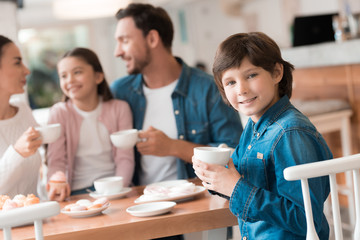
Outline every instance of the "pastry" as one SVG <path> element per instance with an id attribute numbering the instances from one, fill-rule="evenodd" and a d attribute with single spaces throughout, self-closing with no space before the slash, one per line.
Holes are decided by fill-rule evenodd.
<path id="1" fill-rule="evenodd" d="M 51 188 L 55 188 L 55 193 L 57 194 L 61 194 L 61 189 L 63 189 L 66 185 L 67 187 L 67 182 L 65 174 L 61 171 L 57 171 L 50 177 L 49 182 Z"/>

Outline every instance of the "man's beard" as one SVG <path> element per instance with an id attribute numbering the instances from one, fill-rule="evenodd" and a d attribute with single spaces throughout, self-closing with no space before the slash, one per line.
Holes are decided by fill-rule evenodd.
<path id="1" fill-rule="evenodd" d="M 131 74 L 138 74 L 142 73 L 145 67 L 149 65 L 151 61 L 150 51 L 147 47 L 145 57 L 141 60 L 139 60 L 135 59 L 134 66 L 134 68 L 127 73 Z"/>

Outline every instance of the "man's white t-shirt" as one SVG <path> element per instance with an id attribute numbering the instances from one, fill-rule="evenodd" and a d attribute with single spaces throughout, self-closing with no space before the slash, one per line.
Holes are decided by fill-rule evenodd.
<path id="1" fill-rule="evenodd" d="M 81 125 L 78 147 L 75 158 L 74 173 L 72 184 L 72 190 L 79 190 L 91 186 L 94 180 L 103 177 L 115 175 L 115 164 L 112 158 L 112 145 L 111 145 L 109 133 L 104 124 L 98 121 L 98 117 L 100 116 L 102 107 L 102 102 L 100 101 L 96 109 L 90 112 L 86 112 L 81 110 L 74 105 L 74 107 L 79 114 L 83 116 L 83 121 Z"/>
<path id="2" fill-rule="evenodd" d="M 176 139 L 178 135 L 171 96 L 177 84 L 178 80 L 177 80 L 164 87 L 153 89 L 149 89 L 144 84 L 143 88 L 147 103 L 146 108 L 143 126 L 143 130 L 146 131 L 151 126 L 164 132 L 169 138 Z M 160 157 L 151 155 L 142 155 L 141 162 L 140 184 L 145 185 L 156 182 L 177 179 L 177 173 L 176 158 L 173 156 Z M 162 146 L 165 148 L 168 146 Z"/>

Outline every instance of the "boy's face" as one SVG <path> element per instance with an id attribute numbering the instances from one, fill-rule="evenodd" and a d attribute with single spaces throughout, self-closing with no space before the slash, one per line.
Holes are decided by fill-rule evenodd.
<path id="1" fill-rule="evenodd" d="M 225 71 L 222 76 L 222 82 L 226 96 L 231 105 L 238 111 L 251 118 L 256 123 L 264 113 L 274 104 L 279 100 L 278 89 L 278 84 L 281 80 L 283 75 L 283 66 L 280 64 L 276 64 L 274 73 L 273 74 L 260 67 L 255 66 L 246 58 L 244 58 L 239 68 L 231 68 Z"/>

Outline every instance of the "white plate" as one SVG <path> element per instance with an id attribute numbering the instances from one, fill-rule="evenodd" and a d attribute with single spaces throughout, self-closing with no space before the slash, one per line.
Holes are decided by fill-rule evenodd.
<path id="1" fill-rule="evenodd" d="M 111 204 L 109 203 L 107 204 L 106 204 L 100 208 L 91 210 L 77 211 L 66 211 L 63 209 L 62 208 L 61 213 L 65 214 L 71 217 L 89 217 L 94 216 L 99 214 L 103 211 L 107 209 Z"/>
<path id="2" fill-rule="evenodd" d="M 196 186 L 195 191 L 191 193 L 185 193 L 180 195 L 169 197 L 165 197 L 154 199 L 142 199 L 141 196 L 134 201 L 136 203 L 156 202 L 159 201 L 169 201 L 182 200 L 193 197 L 204 192 L 206 190 L 205 187 L 201 186 Z M 148 185 L 149 186 L 154 186 L 154 185 L 166 187 L 172 187 L 188 182 L 187 180 L 172 180 L 170 181 L 166 181 L 155 183 Z"/>
<path id="3" fill-rule="evenodd" d="M 90 193 L 89 195 L 94 198 L 96 199 L 100 198 L 105 197 L 109 200 L 115 199 L 123 197 L 132 190 L 131 188 L 127 187 L 128 188 L 124 188 L 120 191 L 122 192 L 111 194 L 102 194 L 98 193 L 95 191 Z"/>
<path id="4" fill-rule="evenodd" d="M 127 212 L 132 215 L 138 217 L 146 217 L 160 215 L 169 212 L 176 204 L 175 202 L 167 201 L 164 201 L 160 202 L 155 202 L 142 204 L 133 206 L 126 209 Z"/>

